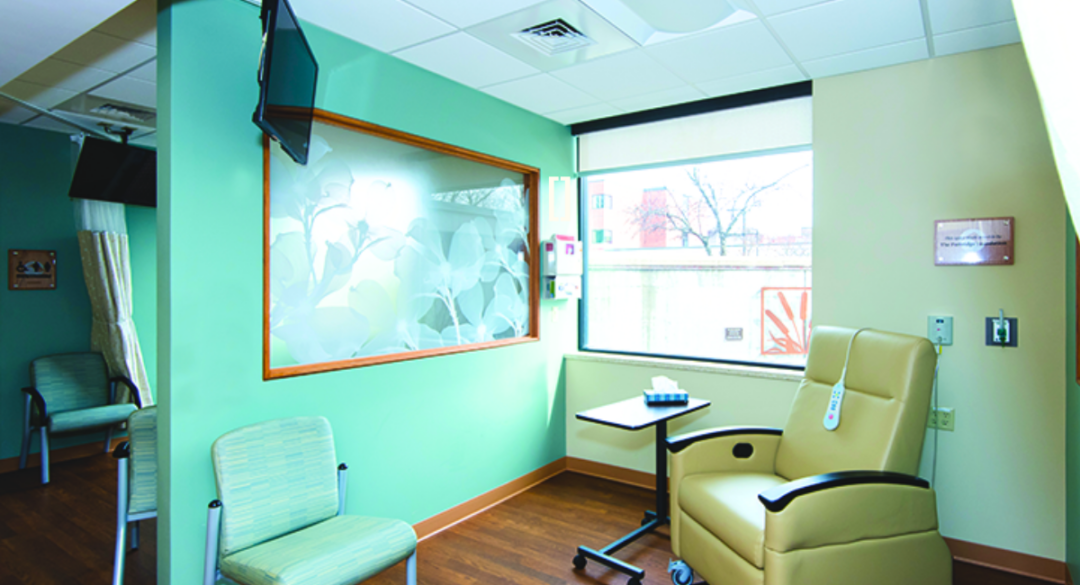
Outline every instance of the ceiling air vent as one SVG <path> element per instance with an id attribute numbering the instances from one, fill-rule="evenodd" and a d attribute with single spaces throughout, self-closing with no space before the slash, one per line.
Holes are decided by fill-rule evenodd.
<path id="1" fill-rule="evenodd" d="M 91 113 L 116 119 L 127 120 L 138 123 L 140 122 L 144 123 L 155 119 L 155 113 L 150 111 L 140 109 L 128 106 L 109 103 L 106 103 L 89 110 Z"/>
<path id="2" fill-rule="evenodd" d="M 585 35 L 568 23 L 561 19 L 557 19 L 524 29 L 511 35 L 540 52 L 549 56 L 580 49 L 596 43 L 595 41 Z"/>

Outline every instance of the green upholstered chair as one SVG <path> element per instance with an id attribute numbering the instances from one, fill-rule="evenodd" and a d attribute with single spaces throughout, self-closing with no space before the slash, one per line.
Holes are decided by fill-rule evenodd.
<path id="1" fill-rule="evenodd" d="M 51 355 L 32 360 L 30 367 L 30 386 L 22 389 L 25 394 L 24 426 L 19 468 L 25 469 L 29 452 L 32 432 L 36 430 L 40 433 L 41 466 L 41 482 L 46 485 L 49 481 L 49 437 L 56 434 L 79 433 L 101 430 L 106 431 L 104 453 L 108 452 L 114 428 L 142 404 L 116 404 L 116 385 L 121 382 L 127 385 L 134 399 L 138 402 L 138 390 L 132 381 L 122 376 L 110 378 L 104 358 L 100 353 L 86 352 Z"/>
<path id="2" fill-rule="evenodd" d="M 117 517 L 116 549 L 114 562 L 113 585 L 122 585 L 127 542 L 134 551 L 139 545 L 139 521 L 157 517 L 157 410 L 155 405 L 131 413 L 127 420 L 128 440 L 118 446 L 113 454 L 118 461 Z"/>
<path id="3" fill-rule="evenodd" d="M 323 417 L 302 417 L 273 420 L 240 428 L 221 436 L 211 447 L 219 499 L 209 505 L 204 585 L 213 585 L 222 578 L 245 585 L 351 585 L 374 575 L 407 558 L 407 584 L 416 585 L 416 536 L 410 525 L 400 520 L 345 515 L 346 465 L 337 465 L 330 423 Z"/>

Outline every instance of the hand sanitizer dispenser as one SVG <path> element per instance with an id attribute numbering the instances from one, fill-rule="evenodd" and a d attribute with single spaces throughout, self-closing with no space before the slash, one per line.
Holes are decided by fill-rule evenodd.
<path id="1" fill-rule="evenodd" d="M 541 242 L 541 275 L 542 299 L 581 299 L 581 279 L 583 272 L 583 254 L 582 243 L 567 235 L 554 235 L 550 239 Z"/>

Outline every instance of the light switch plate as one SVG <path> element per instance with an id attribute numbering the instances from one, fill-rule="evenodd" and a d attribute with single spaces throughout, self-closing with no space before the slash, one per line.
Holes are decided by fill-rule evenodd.
<path id="1" fill-rule="evenodd" d="M 949 316 L 928 316 L 928 330 L 927 337 L 932 343 L 943 345 L 952 345 L 953 341 L 953 317 Z"/>

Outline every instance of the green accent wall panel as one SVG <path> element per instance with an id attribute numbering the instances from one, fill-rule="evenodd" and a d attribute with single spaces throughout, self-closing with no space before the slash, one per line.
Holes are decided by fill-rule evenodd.
<path id="1" fill-rule="evenodd" d="M 1065 443 L 1066 459 L 1066 560 L 1074 579 L 1080 575 L 1080 386 L 1077 382 L 1077 294 L 1076 248 L 1077 236 L 1071 219 L 1067 221 L 1066 304 L 1066 332 L 1067 336 L 1066 355 L 1066 439 Z"/>
<path id="2" fill-rule="evenodd" d="M 414 524 L 566 455 L 561 357 L 576 343 L 576 308 L 546 305 L 541 308 L 541 341 L 503 348 L 271 381 L 262 381 L 262 134 L 250 120 L 258 95 L 255 72 L 260 42 L 258 8 L 235 1 L 191 0 L 164 5 L 159 14 L 159 270 L 158 389 L 162 419 L 162 474 L 159 583 L 192 583 L 201 575 L 207 504 L 215 495 L 209 451 L 214 439 L 230 429 L 264 420 L 299 415 L 323 415 L 333 424 L 338 459 L 350 464 L 349 510 L 354 513 L 395 517 Z M 320 64 L 319 107 L 542 168 L 542 192 L 549 175 L 568 176 L 573 172 L 572 139 L 567 128 L 313 26 L 303 26 Z M 558 225 L 541 215 L 541 234 L 575 232 L 574 217 Z"/>

